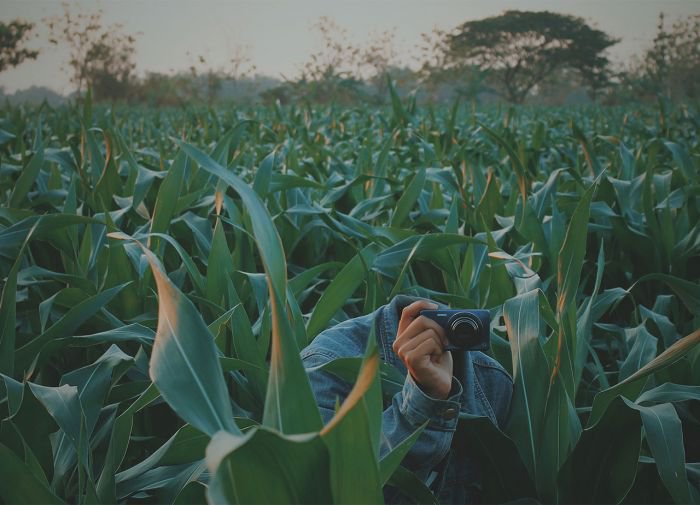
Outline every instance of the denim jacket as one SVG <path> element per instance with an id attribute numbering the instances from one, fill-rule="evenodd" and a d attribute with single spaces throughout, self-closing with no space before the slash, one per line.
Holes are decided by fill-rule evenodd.
<path id="1" fill-rule="evenodd" d="M 455 367 L 453 385 L 450 395 L 445 401 L 431 398 L 422 391 L 391 347 L 396 337 L 402 309 L 417 299 L 399 294 L 388 304 L 367 315 L 345 321 L 321 333 L 301 353 L 324 422 L 328 422 L 333 416 L 337 399 L 341 401 L 346 397 L 352 386 L 331 373 L 318 370 L 319 366 L 338 358 L 363 356 L 370 333 L 370 325 L 374 324 L 381 358 L 401 371 L 406 377 L 402 390 L 394 395 L 390 404 L 384 406 L 380 455 L 384 455 L 428 420 L 428 425 L 401 464 L 428 484 L 441 503 L 473 503 L 479 501 L 480 479 L 478 464 L 470 455 L 451 446 L 458 421 L 458 412 L 486 417 L 503 428 L 508 414 L 513 385 L 510 376 L 495 360 L 480 352 L 465 352 L 463 358 L 458 358 L 453 351 Z M 390 490 L 384 490 L 387 502 L 399 502 L 407 499 Z"/>

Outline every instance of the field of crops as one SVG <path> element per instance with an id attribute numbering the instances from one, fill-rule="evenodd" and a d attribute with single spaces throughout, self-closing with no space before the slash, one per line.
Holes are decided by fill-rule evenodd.
<path id="1" fill-rule="evenodd" d="M 545 503 L 700 503 L 700 303 L 700 112 L 691 107 L 632 109 L 473 109 L 467 105 L 435 109 L 401 102 L 396 96 L 388 109 L 284 108 L 157 110 L 97 107 L 5 108 L 0 111 L 0 385 L 0 500 L 5 503 L 380 503 L 387 482 L 421 504 L 434 500 L 420 480 L 398 465 L 415 437 L 379 459 L 382 395 L 391 396 L 404 381 L 394 368 L 379 363 L 375 347 L 363 357 L 328 364 L 328 370 L 356 383 L 331 424 L 323 428 L 298 351 L 332 323 L 372 311 L 400 293 L 428 297 L 458 307 L 491 310 L 491 353 L 515 378 L 511 417 L 503 433 L 484 418 L 464 416 L 458 428 L 480 461 L 486 503 L 529 498 Z"/>

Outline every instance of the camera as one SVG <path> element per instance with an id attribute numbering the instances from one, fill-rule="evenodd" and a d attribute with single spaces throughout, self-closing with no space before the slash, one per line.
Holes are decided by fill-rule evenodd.
<path id="1" fill-rule="evenodd" d="M 476 351 L 488 351 L 490 344 L 490 315 L 488 310 L 449 309 L 443 310 L 423 310 L 419 314 L 433 320 L 442 326 L 445 331 L 449 344 L 445 350 Z"/>

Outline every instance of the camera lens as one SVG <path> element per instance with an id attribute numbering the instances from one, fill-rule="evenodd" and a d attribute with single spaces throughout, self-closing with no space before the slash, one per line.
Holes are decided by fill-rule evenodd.
<path id="1" fill-rule="evenodd" d="M 469 348 L 474 346 L 478 342 L 481 326 L 481 321 L 475 316 L 467 312 L 460 312 L 451 317 L 448 323 L 450 334 L 450 339 L 452 344 L 460 348 Z"/>

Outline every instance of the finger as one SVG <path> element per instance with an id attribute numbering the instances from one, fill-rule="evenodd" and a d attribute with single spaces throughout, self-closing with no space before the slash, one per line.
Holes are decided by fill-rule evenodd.
<path id="1" fill-rule="evenodd" d="M 406 364 L 409 369 L 421 368 L 421 365 L 425 362 L 424 358 L 428 357 L 429 358 L 434 357 L 439 358 L 443 353 L 443 349 L 440 344 L 433 339 L 426 339 L 413 349 L 406 353 Z"/>
<path id="2" fill-rule="evenodd" d="M 401 345 L 401 341 L 411 339 L 418 335 L 425 330 L 429 328 L 433 329 L 439 336 L 444 346 L 447 346 L 448 344 L 444 328 L 437 322 L 425 316 L 418 316 L 407 326 L 405 330 L 397 335 L 397 341 L 399 341 L 399 345 Z"/>
<path id="3" fill-rule="evenodd" d="M 400 318 L 397 334 L 402 333 L 407 328 L 409 324 L 419 316 L 422 310 L 434 310 L 438 308 L 437 304 L 434 303 L 427 300 L 419 300 L 412 303 L 403 309 Z"/>
<path id="4" fill-rule="evenodd" d="M 414 350 L 421 345 L 427 340 L 433 340 L 440 349 L 444 349 L 441 336 L 432 328 L 427 328 L 413 338 L 404 340 L 401 345 L 397 347 L 396 352 L 399 357 L 404 361 L 408 353 Z"/>
<path id="5" fill-rule="evenodd" d="M 429 329 L 432 330 L 437 337 L 437 341 L 444 347 L 447 347 L 449 343 L 445 335 L 445 331 L 440 324 L 427 317 L 418 316 L 402 333 L 397 335 L 397 337 L 392 346 L 393 350 L 398 353 L 399 349 L 404 346 L 406 342 L 414 339 L 423 332 Z"/>

